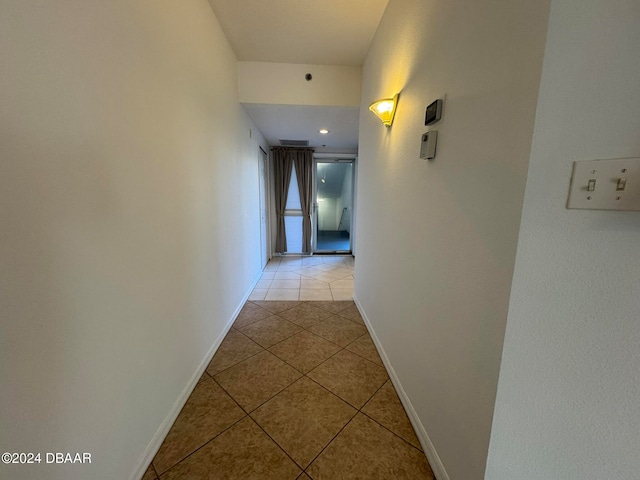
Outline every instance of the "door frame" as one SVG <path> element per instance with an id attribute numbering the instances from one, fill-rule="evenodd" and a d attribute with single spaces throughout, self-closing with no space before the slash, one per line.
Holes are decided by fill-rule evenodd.
<path id="1" fill-rule="evenodd" d="M 331 254 L 333 251 L 317 251 L 317 216 L 318 210 L 317 193 L 317 184 L 318 180 L 316 176 L 318 163 L 352 163 L 352 196 L 350 218 L 351 231 L 350 234 L 350 249 L 349 254 L 355 255 L 355 234 L 356 212 L 356 195 L 357 161 L 358 157 L 357 154 L 342 154 L 316 153 L 313 157 L 313 170 L 312 181 L 313 187 L 312 210 L 312 254 Z"/>
<path id="2" fill-rule="evenodd" d="M 260 240 L 261 249 L 260 260 L 262 270 L 271 258 L 271 247 L 270 218 L 271 214 L 270 197 L 270 169 L 269 154 L 259 145 L 258 158 L 258 169 L 259 201 Z"/>

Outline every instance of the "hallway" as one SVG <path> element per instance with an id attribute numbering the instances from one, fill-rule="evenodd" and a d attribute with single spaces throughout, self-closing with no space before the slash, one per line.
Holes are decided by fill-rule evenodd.
<path id="1" fill-rule="evenodd" d="M 248 300 L 291 301 L 336 301 L 351 300 L 353 296 L 354 275 L 354 256 L 332 256 L 316 255 L 314 256 L 285 256 L 272 258 L 266 266 L 261 278 Z"/>
<path id="2" fill-rule="evenodd" d="M 142 480 L 209 479 L 277 480 L 316 479 L 431 479 L 435 478 L 362 319 L 353 301 L 257 301 L 247 302 L 181 412 Z"/>

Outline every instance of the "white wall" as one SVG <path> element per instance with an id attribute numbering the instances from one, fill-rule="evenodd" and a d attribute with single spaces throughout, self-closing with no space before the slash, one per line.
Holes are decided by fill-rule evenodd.
<path id="1" fill-rule="evenodd" d="M 439 479 L 474 480 L 484 476 L 528 159 L 530 150 L 548 12 L 548 2 L 445 1 L 391 0 L 385 13 L 364 66 L 359 150 L 357 252 L 354 293 L 389 361 L 389 365 L 415 410 L 423 445 L 428 446 L 427 435 L 435 448 L 428 452 Z M 418 158 L 426 105 L 447 93 L 436 160 L 427 162 Z M 394 125 L 388 130 L 366 109 L 371 100 L 401 92 Z"/>
<path id="2" fill-rule="evenodd" d="M 91 452 L 94 463 L 86 466 L 0 466 L 0 477 L 16 479 L 130 479 L 152 451 L 152 439 L 161 430 L 201 367 L 260 271 L 258 180 L 258 137 L 249 138 L 250 121 L 237 101 L 236 60 L 206 0 L 176 2 L 148 0 L 26 2 L 0 0 L 0 300 L 1 306 L 0 337 L 0 450 L 14 452 Z"/>
<path id="3" fill-rule="evenodd" d="M 337 203 L 338 199 L 334 198 L 325 198 L 320 202 L 318 204 L 318 229 L 325 231 L 333 231 L 337 230 L 339 219 L 337 212 Z"/>
<path id="4" fill-rule="evenodd" d="M 608 158 L 640 156 L 640 55 L 640 3 L 635 0 L 553 0 L 525 199 L 486 478 L 491 480 L 586 479 L 637 480 L 640 468 L 640 213 L 566 210 L 565 205 L 573 161 Z"/>
<path id="5" fill-rule="evenodd" d="M 351 216 L 353 192 L 352 184 L 353 186 L 353 167 L 349 167 L 345 169 L 345 174 L 342 187 L 341 195 L 337 200 L 336 211 L 338 226 L 343 231 L 351 232 Z M 340 221 L 342 217 L 343 208 L 347 208 L 342 224 L 340 226 Z"/>
<path id="6" fill-rule="evenodd" d="M 244 103 L 297 105 L 360 106 L 362 71 L 360 66 L 315 65 L 257 62 L 238 62 L 239 86 L 239 100 Z M 313 81 L 306 81 L 305 77 L 306 73 L 312 73 Z"/>

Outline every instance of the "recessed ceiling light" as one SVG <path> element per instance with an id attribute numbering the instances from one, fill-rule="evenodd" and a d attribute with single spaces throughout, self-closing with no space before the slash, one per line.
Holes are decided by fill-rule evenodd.
<path id="1" fill-rule="evenodd" d="M 319 133 L 325 135 L 326 135 L 330 132 L 329 131 L 328 129 L 322 129 L 318 130 Z"/>

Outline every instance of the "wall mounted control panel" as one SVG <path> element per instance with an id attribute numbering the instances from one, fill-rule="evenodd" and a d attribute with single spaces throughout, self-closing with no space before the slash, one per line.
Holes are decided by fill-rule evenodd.
<path id="1" fill-rule="evenodd" d="M 624 158 L 620 159 L 581 161 L 574 162 L 570 190 L 566 208 L 574 209 L 640 211 L 640 158 Z"/>
<path id="2" fill-rule="evenodd" d="M 443 101 L 442 99 L 438 99 L 427 106 L 425 116 L 425 125 L 430 125 L 437 122 L 442 118 Z"/>
<path id="3" fill-rule="evenodd" d="M 435 158 L 437 141 L 438 131 L 433 130 L 428 132 L 427 132 L 422 135 L 420 157 L 424 159 L 431 159 Z"/>

